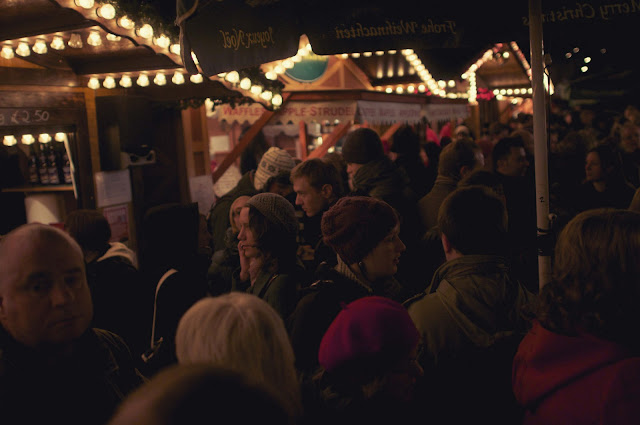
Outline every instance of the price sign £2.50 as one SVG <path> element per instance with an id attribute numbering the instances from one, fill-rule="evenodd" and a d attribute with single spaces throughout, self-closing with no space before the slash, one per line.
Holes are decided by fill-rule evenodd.
<path id="1" fill-rule="evenodd" d="M 61 118 L 54 115 L 60 115 L 45 109 L 26 109 L 4 108 L 0 108 L 0 126 L 32 125 L 45 124 L 58 124 Z"/>

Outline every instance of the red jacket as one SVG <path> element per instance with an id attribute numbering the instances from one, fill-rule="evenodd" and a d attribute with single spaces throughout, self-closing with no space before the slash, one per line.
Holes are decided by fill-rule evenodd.
<path id="1" fill-rule="evenodd" d="M 527 409 L 523 424 L 566 425 L 597 424 L 607 425 L 622 424 L 637 424 L 640 420 L 640 357 L 634 357 L 624 348 L 616 343 L 585 334 L 573 337 L 558 334 L 548 331 L 536 322 L 519 346 L 513 365 L 512 385 L 517 401 Z"/>

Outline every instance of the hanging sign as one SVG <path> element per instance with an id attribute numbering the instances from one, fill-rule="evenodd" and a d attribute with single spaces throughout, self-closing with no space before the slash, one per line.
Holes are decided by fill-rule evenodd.
<path id="1" fill-rule="evenodd" d="M 242 1 L 211 1 L 202 6 L 181 25 L 181 36 L 186 38 L 184 45 L 189 46 L 196 56 L 203 73 L 207 76 L 212 76 L 222 72 L 236 70 L 294 56 L 298 51 L 300 35 L 296 17 L 285 7 L 275 7 L 270 4 L 261 4 L 249 5 Z"/>
<path id="2" fill-rule="evenodd" d="M 328 120 L 332 123 L 336 120 L 343 122 L 351 121 L 355 118 L 357 101 L 334 101 L 332 102 L 289 102 L 283 107 L 270 120 L 269 124 L 287 124 L 291 123 L 296 124 L 302 121 L 309 123 L 314 122 L 321 123 Z"/>
<path id="3" fill-rule="evenodd" d="M 420 121 L 421 117 L 421 104 L 381 102 L 369 101 L 357 101 L 357 116 L 361 122 L 367 122 L 373 124 L 384 124 L 400 122 L 405 122 L 410 124 L 414 124 Z"/>

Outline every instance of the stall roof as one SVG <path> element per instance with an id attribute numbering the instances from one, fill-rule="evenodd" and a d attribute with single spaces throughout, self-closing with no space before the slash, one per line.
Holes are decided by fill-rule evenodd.
<path id="1" fill-rule="evenodd" d="M 177 32 L 173 42 L 162 47 L 136 33 L 98 15 L 95 10 L 102 4 L 96 2 L 88 9 L 78 6 L 83 1 L 65 0 L 1 0 L 0 5 L 0 46 L 3 50 L 0 56 L 0 85 L 43 85 L 85 87 L 93 76 L 104 87 L 105 77 L 113 77 L 117 87 L 122 88 L 118 83 L 123 76 L 129 76 L 133 80 L 130 91 L 164 101 L 183 100 L 195 97 L 241 101 L 247 94 L 231 88 L 217 80 L 204 79 L 200 84 L 192 83 L 182 64 L 179 52 L 174 50 L 177 45 Z M 138 87 L 135 80 L 142 74 L 147 74 L 151 83 L 145 87 Z M 186 82 L 180 85 L 171 82 L 175 71 L 181 72 Z M 153 83 L 159 72 L 165 75 L 168 84 L 162 86 Z M 95 37 L 96 43 L 91 44 L 91 37 Z M 20 52 L 27 52 L 25 57 Z"/>

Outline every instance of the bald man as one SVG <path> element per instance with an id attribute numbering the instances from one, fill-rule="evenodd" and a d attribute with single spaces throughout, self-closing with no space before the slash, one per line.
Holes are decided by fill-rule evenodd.
<path id="1" fill-rule="evenodd" d="M 106 422 L 124 396 L 142 383 L 144 379 L 136 370 L 128 348 L 121 338 L 110 332 L 90 327 L 93 311 L 90 292 L 86 280 L 82 250 L 68 234 L 51 226 L 39 224 L 26 224 L 8 233 L 0 242 L 0 422 L 25 424 L 49 422 L 71 424 L 101 424 Z"/>

